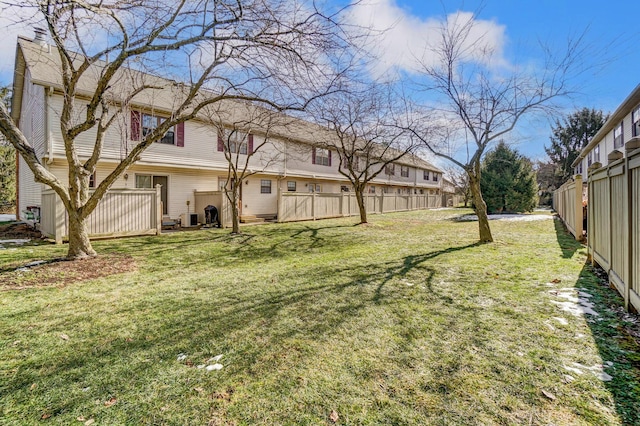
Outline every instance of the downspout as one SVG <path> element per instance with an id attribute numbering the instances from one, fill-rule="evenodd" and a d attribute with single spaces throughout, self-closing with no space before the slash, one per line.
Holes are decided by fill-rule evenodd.
<path id="1" fill-rule="evenodd" d="M 53 95 L 54 89 L 52 85 L 46 89 L 46 92 L 44 102 L 44 112 L 45 130 L 44 128 L 45 136 L 45 140 L 47 155 L 47 159 L 46 164 L 49 165 L 53 162 L 53 144 L 50 131 L 50 124 L 49 120 L 50 116 L 49 111 L 49 98 Z"/>

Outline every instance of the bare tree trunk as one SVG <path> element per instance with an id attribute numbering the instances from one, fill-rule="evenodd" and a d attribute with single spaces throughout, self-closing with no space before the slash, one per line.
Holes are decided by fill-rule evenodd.
<path id="1" fill-rule="evenodd" d="M 360 218 L 360 224 L 368 223 L 367 220 L 367 216 L 366 207 L 363 194 L 364 190 L 364 187 L 360 188 L 356 188 L 355 190 L 356 194 L 356 198 L 359 210 Z"/>
<path id="2" fill-rule="evenodd" d="M 67 259 L 82 259 L 95 256 L 97 255 L 92 246 L 89 238 L 86 220 L 86 218 L 81 217 L 76 210 L 68 210 L 69 224 L 68 232 L 69 242 L 69 247 L 67 255 Z"/>
<path id="3" fill-rule="evenodd" d="M 239 196 L 238 192 L 237 185 L 234 184 L 234 188 L 230 191 L 226 192 L 231 208 L 232 224 L 232 229 L 231 234 L 240 234 L 239 219 L 239 215 L 238 200 Z"/>
<path id="4" fill-rule="evenodd" d="M 480 184 L 480 177 L 479 172 L 477 173 L 469 172 L 469 183 L 474 205 L 475 212 L 478 218 L 480 243 L 486 243 L 493 242 L 493 238 L 491 232 L 487 212 L 487 206 L 482 196 Z"/>

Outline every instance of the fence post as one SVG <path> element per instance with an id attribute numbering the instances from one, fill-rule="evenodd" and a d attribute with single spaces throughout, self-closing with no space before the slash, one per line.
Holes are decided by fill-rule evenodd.
<path id="1" fill-rule="evenodd" d="M 62 244 L 63 240 L 63 228 L 65 223 L 66 215 L 66 211 L 63 207 L 62 202 L 56 193 L 52 194 L 53 199 L 54 221 L 54 236 L 56 244 Z"/>
<path id="2" fill-rule="evenodd" d="M 277 222 L 281 222 L 281 215 L 283 202 L 282 195 L 283 197 L 281 187 L 282 181 L 277 181 L 279 182 L 277 196 L 277 207 L 276 216 Z"/>
<path id="3" fill-rule="evenodd" d="M 161 189 L 161 185 L 157 184 L 155 187 L 156 191 L 155 198 L 156 201 L 155 206 L 156 206 L 155 210 L 156 216 L 155 214 L 156 226 L 156 234 L 159 235 L 161 234 L 162 224 L 162 212 Z"/>
<path id="4" fill-rule="evenodd" d="M 314 192 L 312 194 L 312 209 L 311 207 L 312 219 L 315 220 L 316 220 L 316 211 L 315 213 L 316 207 L 316 194 L 315 189 Z"/>
<path id="5" fill-rule="evenodd" d="M 582 196 L 583 192 L 582 175 L 577 175 L 575 178 L 575 240 L 581 240 L 583 235 L 583 213 Z"/>

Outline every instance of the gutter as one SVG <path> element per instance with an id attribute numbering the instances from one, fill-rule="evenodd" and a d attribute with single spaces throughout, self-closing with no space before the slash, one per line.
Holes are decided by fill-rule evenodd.
<path id="1" fill-rule="evenodd" d="M 44 121 L 45 130 L 44 128 L 47 157 L 46 165 L 50 165 L 53 161 L 53 145 L 50 128 L 49 111 L 49 99 L 52 95 L 54 91 L 53 85 L 48 87 L 49 88 L 45 88 L 44 107 Z"/>

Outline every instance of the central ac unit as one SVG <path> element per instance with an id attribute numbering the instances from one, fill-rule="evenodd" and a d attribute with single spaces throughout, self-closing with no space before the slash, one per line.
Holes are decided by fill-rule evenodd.
<path id="1" fill-rule="evenodd" d="M 193 227 L 198 225 L 198 214 L 196 213 L 185 213 L 181 214 L 181 226 L 184 227 Z"/>

